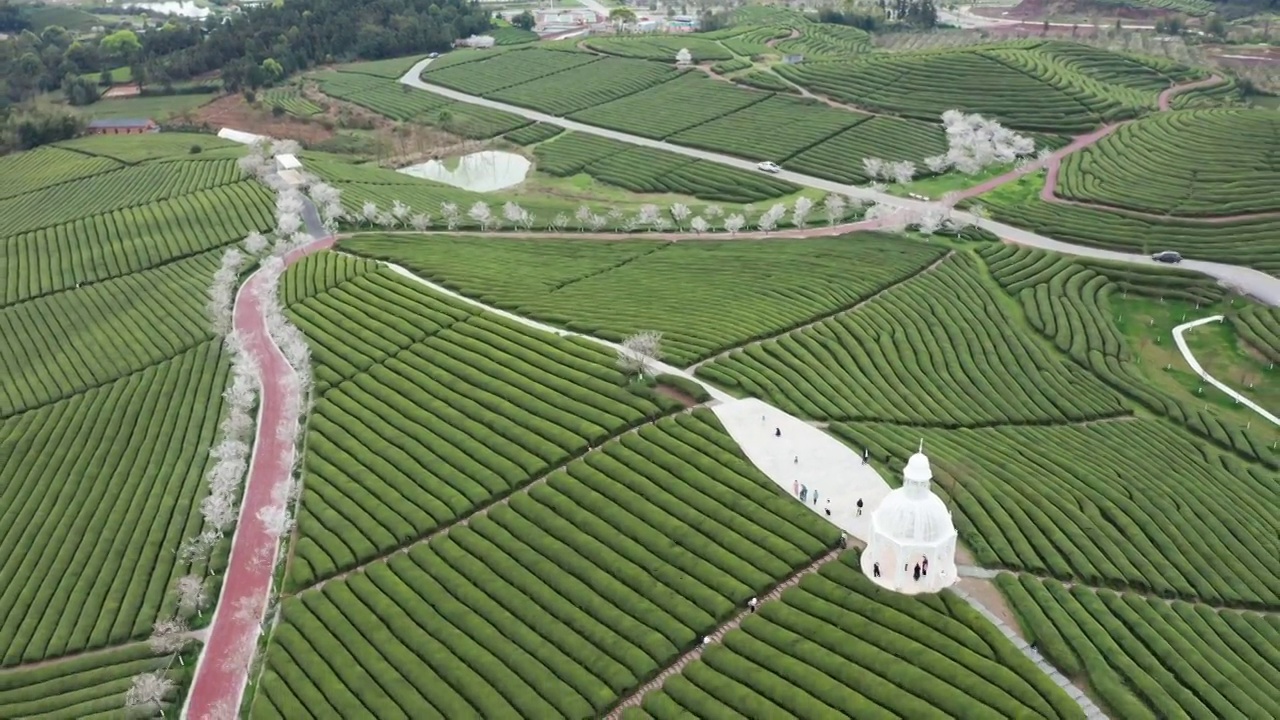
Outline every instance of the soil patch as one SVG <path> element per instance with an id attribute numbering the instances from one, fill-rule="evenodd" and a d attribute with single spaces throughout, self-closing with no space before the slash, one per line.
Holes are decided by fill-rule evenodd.
<path id="1" fill-rule="evenodd" d="M 697 400 L 687 393 L 674 387 L 663 384 L 657 384 L 654 389 L 656 393 L 672 398 L 683 404 L 684 408 L 689 408 L 694 407 L 700 404 Z"/>
<path id="2" fill-rule="evenodd" d="M 111 87 L 102 93 L 102 98 L 107 99 L 121 98 L 138 96 L 141 92 L 135 83 L 126 85 L 116 85 Z"/>
<path id="3" fill-rule="evenodd" d="M 306 144 L 318 143 L 334 136 L 334 132 L 318 124 L 302 121 L 287 115 L 275 116 L 269 110 L 255 108 L 246 102 L 241 94 L 229 94 L 195 110 L 195 121 L 217 129 L 225 127 L 280 139 L 293 139 Z"/>
<path id="4" fill-rule="evenodd" d="M 977 600 L 1013 631 L 1025 639 L 1015 616 L 1002 595 L 992 581 L 978 578 L 962 577 L 956 584 L 966 593 Z"/>

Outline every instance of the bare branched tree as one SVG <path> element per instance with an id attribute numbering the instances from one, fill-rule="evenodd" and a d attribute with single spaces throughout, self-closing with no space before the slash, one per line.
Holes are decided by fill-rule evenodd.
<path id="1" fill-rule="evenodd" d="M 164 717 L 164 703 L 167 697 L 173 694 L 175 687 L 174 683 L 162 672 L 157 671 L 133 676 L 132 684 L 125 696 L 125 708 L 133 712 L 146 711 L 152 706 Z"/>
<path id="2" fill-rule="evenodd" d="M 208 595 L 203 578 L 195 575 L 186 575 L 179 578 L 175 583 L 175 591 L 179 613 L 187 617 L 198 614 L 202 611 L 208 600 Z"/>

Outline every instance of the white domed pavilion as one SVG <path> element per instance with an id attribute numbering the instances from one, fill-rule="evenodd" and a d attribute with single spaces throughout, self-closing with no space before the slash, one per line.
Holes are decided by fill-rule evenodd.
<path id="1" fill-rule="evenodd" d="M 958 580 L 955 562 L 956 531 L 950 513 L 942 499 L 931 491 L 932 471 L 921 442 L 920 451 L 910 457 L 905 469 L 903 486 L 889 493 L 872 513 L 870 542 L 861 557 L 862 569 L 867 576 L 884 588 L 907 594 L 939 591 Z M 916 580 L 915 571 L 918 566 L 922 572 Z"/>

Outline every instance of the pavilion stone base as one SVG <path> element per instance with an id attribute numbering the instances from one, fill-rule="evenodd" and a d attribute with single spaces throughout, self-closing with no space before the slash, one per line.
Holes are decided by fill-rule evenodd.
<path id="1" fill-rule="evenodd" d="M 929 557 L 929 566 L 927 574 L 922 576 L 918 581 L 913 579 L 913 567 L 924 557 L 918 553 L 900 558 L 895 548 L 882 545 L 878 547 L 872 545 L 863 551 L 861 557 L 861 568 L 865 575 L 878 585 L 888 590 L 908 595 L 927 593 L 937 593 L 953 584 L 959 579 L 954 559 L 946 560 L 945 555 L 937 557 Z M 878 562 L 880 566 L 881 577 L 874 577 L 873 565 Z"/>

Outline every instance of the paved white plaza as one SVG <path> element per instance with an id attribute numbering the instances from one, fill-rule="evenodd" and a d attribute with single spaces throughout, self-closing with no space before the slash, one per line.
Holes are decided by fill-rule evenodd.
<path id="1" fill-rule="evenodd" d="M 724 400 L 710 407 L 751 462 L 794 498 L 796 484 L 807 487 L 806 506 L 856 538 L 866 542 L 870 537 L 870 514 L 890 491 L 890 487 L 870 465 L 863 465 L 861 455 L 826 432 L 757 399 Z M 858 517 L 856 503 L 861 498 L 864 504 L 862 514 Z M 817 505 L 812 501 L 815 489 L 819 495 Z M 828 508 L 832 511 L 829 518 L 824 511 Z M 780 428 L 782 437 L 774 436 Z"/>

